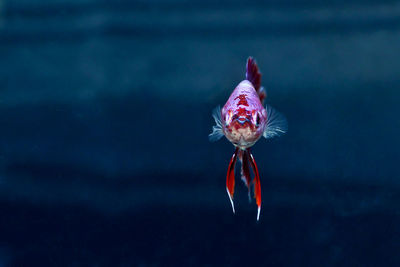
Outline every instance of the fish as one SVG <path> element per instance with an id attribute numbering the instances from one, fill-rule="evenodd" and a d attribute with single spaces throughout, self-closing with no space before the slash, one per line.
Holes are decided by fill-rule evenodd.
<path id="1" fill-rule="evenodd" d="M 252 190 L 257 204 L 257 221 L 259 221 L 261 208 L 261 186 L 259 173 L 257 165 L 253 155 L 250 150 L 253 145 L 262 137 L 269 139 L 279 136 L 287 132 L 288 128 L 288 124 L 284 115 L 277 111 L 268 104 L 264 106 L 264 102 L 267 96 L 265 88 L 261 86 L 261 75 L 257 63 L 253 57 L 248 57 L 246 65 L 246 79 L 240 82 L 233 91 L 222 109 L 218 105 L 214 110 L 212 114 L 216 124 L 209 135 L 209 140 L 213 142 L 219 140 L 224 136 L 234 145 L 235 150 L 229 162 L 226 180 L 226 189 L 232 208 L 235 215 L 235 209 L 233 200 L 234 196 L 235 180 L 235 166 L 238 159 L 241 163 L 241 179 L 248 189 L 249 200 L 251 201 L 250 195 Z M 250 172 L 250 167 L 254 177 L 252 178 Z"/>

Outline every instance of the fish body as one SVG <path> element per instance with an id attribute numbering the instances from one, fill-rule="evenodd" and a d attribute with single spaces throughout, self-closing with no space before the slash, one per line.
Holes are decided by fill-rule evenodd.
<path id="1" fill-rule="evenodd" d="M 262 136 L 267 117 L 266 111 L 261 102 L 259 96 L 251 82 L 245 79 L 244 81 L 240 82 L 231 95 L 224 106 L 221 111 L 221 115 L 224 120 L 223 128 L 223 132 L 227 139 L 235 146 L 244 149 L 248 148 L 254 145 L 257 140 Z"/>
<path id="2" fill-rule="evenodd" d="M 246 66 L 246 79 L 240 82 L 229 97 L 222 109 L 218 107 L 214 110 L 213 116 L 217 125 L 213 127 L 213 132 L 209 135 L 210 141 L 215 141 L 225 136 L 236 148 L 228 167 L 226 186 L 228 195 L 232 206 L 233 212 L 235 212 L 233 200 L 235 181 L 235 166 L 237 159 L 242 163 L 241 172 L 242 179 L 248 188 L 250 197 L 251 186 L 254 185 L 254 195 L 258 207 L 257 220 L 259 220 L 261 205 L 261 188 L 260 179 L 257 166 L 253 156 L 249 149 L 263 136 L 267 139 L 280 135 L 287 131 L 287 123 L 285 117 L 268 105 L 264 107 L 263 102 L 266 97 L 266 93 L 263 87 L 261 87 L 261 75 L 254 59 L 249 56 Z M 250 178 L 250 168 L 253 170 L 254 178 Z"/>

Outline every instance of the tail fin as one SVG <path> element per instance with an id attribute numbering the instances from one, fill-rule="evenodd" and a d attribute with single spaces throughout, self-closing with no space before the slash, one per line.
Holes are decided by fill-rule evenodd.
<path id="1" fill-rule="evenodd" d="M 252 83 L 259 96 L 262 103 L 266 97 L 266 93 L 264 88 L 262 87 L 261 86 L 261 74 L 257 65 L 255 61 L 256 60 L 251 57 L 249 57 L 247 61 L 246 68 L 246 79 Z"/>
<path id="2" fill-rule="evenodd" d="M 241 161 L 241 178 L 242 180 L 245 184 L 248 189 L 248 192 L 249 202 L 251 202 L 250 192 L 251 182 L 250 172 L 249 163 L 249 159 L 248 152 L 249 151 L 245 150 L 246 151 L 240 150 L 239 158 Z"/>

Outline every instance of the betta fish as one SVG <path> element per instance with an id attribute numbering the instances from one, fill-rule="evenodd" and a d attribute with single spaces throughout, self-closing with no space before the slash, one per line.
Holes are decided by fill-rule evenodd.
<path id="1" fill-rule="evenodd" d="M 267 95 L 265 90 L 261 85 L 261 75 L 254 59 L 249 56 L 246 66 L 246 79 L 240 82 L 234 90 L 221 111 L 220 107 L 214 108 L 213 116 L 216 124 L 213 128 L 212 132 L 209 136 L 210 141 L 218 141 L 223 135 L 235 146 L 235 150 L 228 167 L 226 182 L 226 188 L 232 207 L 234 214 L 235 210 L 233 201 L 235 182 L 235 165 L 238 158 L 241 163 L 241 178 L 247 187 L 250 201 L 250 192 L 252 187 L 258 208 L 257 213 L 257 222 L 259 219 L 261 208 L 261 186 L 258 168 L 250 149 L 262 136 L 268 139 L 281 135 L 287 131 L 287 122 L 284 116 L 268 105 L 262 106 Z M 254 175 L 254 179 L 251 179 L 250 170 L 250 166 Z"/>

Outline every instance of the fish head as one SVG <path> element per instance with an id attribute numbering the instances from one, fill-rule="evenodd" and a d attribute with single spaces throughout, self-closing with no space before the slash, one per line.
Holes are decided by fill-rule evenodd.
<path id="1" fill-rule="evenodd" d="M 221 112 L 222 125 L 224 134 L 228 140 L 236 146 L 244 149 L 252 146 L 263 134 L 264 129 L 266 120 L 266 110 L 262 107 L 257 107 L 249 108 L 251 107 L 230 108 L 224 107 Z"/>

